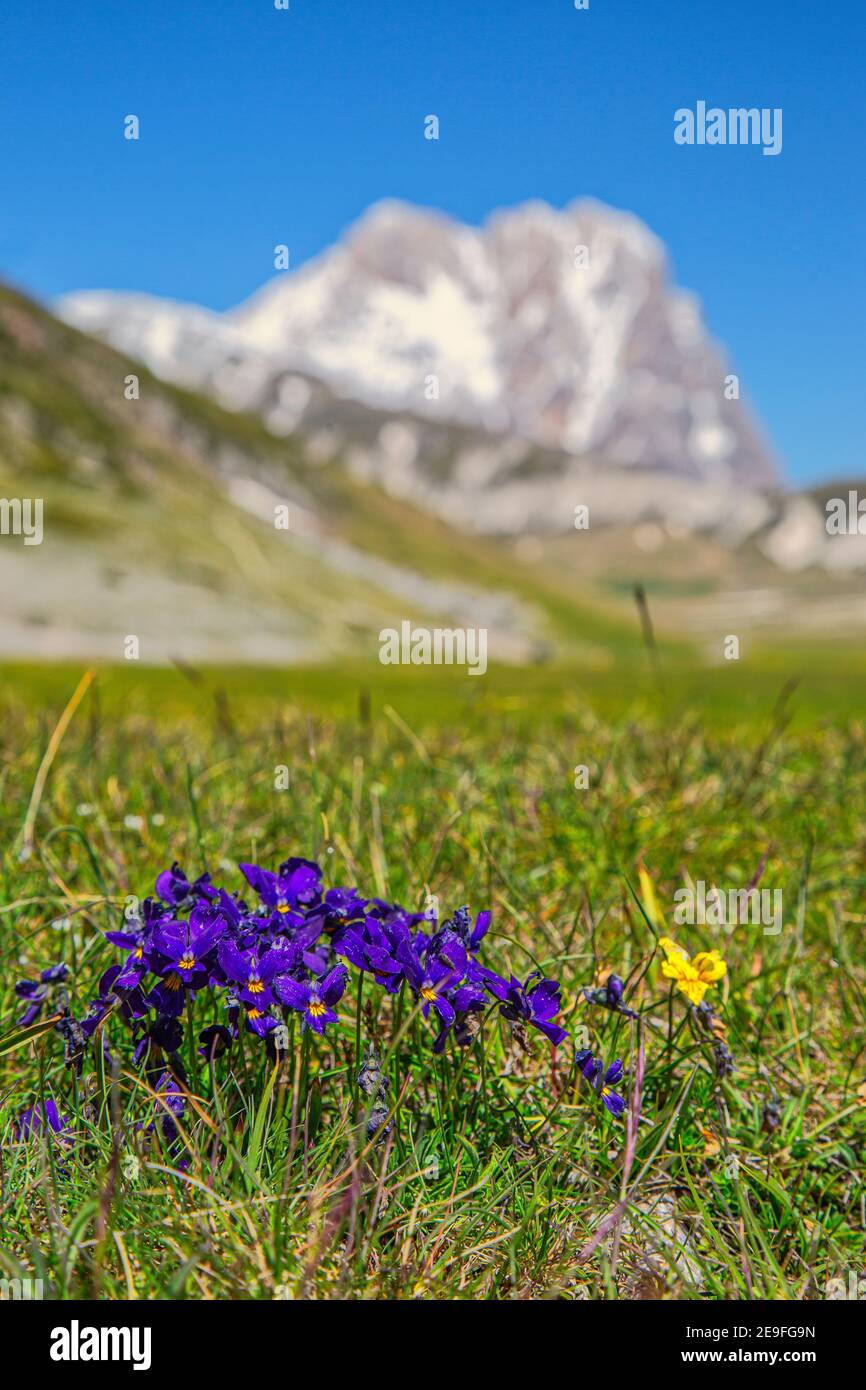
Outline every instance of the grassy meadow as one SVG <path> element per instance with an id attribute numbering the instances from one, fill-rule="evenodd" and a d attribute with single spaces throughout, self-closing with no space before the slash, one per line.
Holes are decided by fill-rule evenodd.
<path id="1" fill-rule="evenodd" d="M 301 672 L 101 669 L 66 720 L 83 667 L 7 667 L 0 688 L 0 815 L 4 824 L 0 905 L 0 1276 L 42 1278 L 49 1297 L 128 1299 L 398 1298 L 403 1299 L 822 1299 L 831 1280 L 862 1271 L 864 1238 L 866 830 L 865 666 L 829 652 L 779 652 L 755 669 L 743 662 L 706 670 L 674 657 L 655 676 L 639 652 L 597 673 L 540 666 L 471 678 L 446 671 L 334 668 Z M 273 867 L 292 854 L 320 860 L 327 879 L 420 910 L 434 894 L 443 919 L 462 904 L 494 911 L 485 960 L 522 978 L 536 969 L 561 981 L 567 1041 L 555 1049 L 532 1028 L 524 1042 L 494 1009 L 471 1045 L 432 1055 L 434 1031 L 407 990 L 395 996 L 355 973 L 325 1036 L 294 1033 L 287 1059 L 273 1066 L 260 1039 L 243 1029 L 228 1054 L 208 1062 L 197 1053 L 198 1030 L 219 1020 L 217 1003 L 200 992 L 180 1050 L 189 1083 L 175 1145 L 150 1128 L 160 1104 L 116 1010 L 102 1028 L 113 1061 L 91 1044 L 78 1076 L 52 1026 L 22 1039 L 15 984 L 62 960 L 72 1014 L 84 1015 L 104 971 L 121 957 L 101 933 L 119 927 L 128 897 L 144 898 L 172 860 L 241 892 L 240 860 Z M 673 894 L 685 881 L 782 890 L 783 925 L 677 926 Z M 661 971 L 665 935 L 689 952 L 719 950 L 728 973 L 708 990 L 712 1031 Z M 622 1057 L 626 1114 L 611 1116 L 575 1066 L 575 1048 L 587 1046 L 606 1063 Z M 387 1076 L 390 1131 L 368 1139 L 358 1062 L 372 1042 Z M 18 1116 L 51 1097 L 69 1122 L 61 1135 L 21 1137 Z M 622 978 L 635 1020 L 584 999 L 611 971 Z M 735 1068 L 720 1077 L 714 1048 L 723 1039 Z M 289 788 L 274 788 L 278 766 L 288 767 Z M 575 767 L 586 766 L 589 786 L 575 787 Z"/>

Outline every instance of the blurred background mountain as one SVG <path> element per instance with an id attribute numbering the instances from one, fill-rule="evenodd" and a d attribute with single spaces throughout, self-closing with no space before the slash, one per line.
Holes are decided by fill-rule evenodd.
<path id="1" fill-rule="evenodd" d="M 662 636 L 701 647 L 718 659 L 726 633 L 832 637 L 866 618 L 858 570 L 866 565 L 866 537 L 828 537 L 823 498 L 845 494 L 843 484 L 791 495 L 725 353 L 707 334 L 697 299 L 671 285 L 664 247 L 637 218 L 585 201 L 559 211 L 535 202 L 498 213 L 480 230 L 402 203 L 375 205 L 338 244 L 296 271 L 284 271 L 250 300 L 227 314 L 131 293 L 83 292 L 62 298 L 55 316 L 11 288 L 0 290 L 0 496 L 44 498 L 44 542 L 27 548 L 18 536 L 0 536 L 0 653 L 10 656 L 121 658 L 125 635 L 138 635 L 143 661 L 293 662 L 376 657 L 378 631 L 403 620 L 489 628 L 491 660 L 523 662 L 566 659 L 603 667 L 635 647 L 632 585 L 645 584 Z M 588 508 L 589 528 L 575 526 L 576 508 Z M 288 530 L 274 523 L 287 506 Z"/>

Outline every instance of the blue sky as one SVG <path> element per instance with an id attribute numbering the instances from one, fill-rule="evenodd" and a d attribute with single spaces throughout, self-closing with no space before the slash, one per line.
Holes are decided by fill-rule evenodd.
<path id="1" fill-rule="evenodd" d="M 866 18 L 863 0 L 723 0 L 592 0 L 586 12 L 563 0 L 290 0 L 290 11 L 277 11 L 272 0 L 44 0 L 0 17 L 3 80 L 0 84 L 0 274 L 45 300 L 76 288 L 137 289 L 226 309 L 272 275 L 273 246 L 288 243 L 294 266 L 329 244 L 371 201 L 391 195 L 435 207 L 477 224 L 494 208 L 537 196 L 559 206 L 587 194 L 638 213 L 669 244 L 676 281 L 700 294 L 711 330 L 723 341 L 791 481 L 863 474 L 866 425 L 863 384 L 866 239 L 862 60 Z M 673 112 L 701 100 L 723 107 L 783 108 L 783 150 L 766 158 L 758 147 L 681 147 L 673 142 Z M 123 117 L 140 116 L 140 141 L 122 139 Z M 423 117 L 440 117 L 441 140 L 423 140 Z"/>

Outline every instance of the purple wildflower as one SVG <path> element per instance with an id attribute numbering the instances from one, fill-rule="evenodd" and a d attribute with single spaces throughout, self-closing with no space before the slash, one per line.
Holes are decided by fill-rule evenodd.
<path id="1" fill-rule="evenodd" d="M 629 1018 L 637 1019 L 638 1015 L 635 1011 L 625 1006 L 623 1002 L 624 985 L 622 979 L 614 974 L 610 974 L 602 986 L 594 989 L 585 988 L 583 992 L 587 1002 L 603 1007 Z"/>
<path id="2" fill-rule="evenodd" d="M 623 1065 L 620 1059 L 615 1059 L 605 1071 L 602 1061 L 596 1058 L 589 1049 L 582 1049 L 575 1054 L 575 1062 L 578 1068 L 612 1115 L 619 1117 L 625 1109 L 625 1101 L 621 1095 L 611 1088 L 622 1079 Z"/>
<path id="3" fill-rule="evenodd" d="M 308 1027 L 319 1034 L 323 1033 L 327 1023 L 337 1022 L 338 1016 L 332 1008 L 343 995 L 348 978 L 348 971 L 344 965 L 336 965 L 322 980 L 297 981 L 287 974 L 277 975 L 274 981 L 274 991 L 280 1002 L 302 1014 L 302 1029 Z"/>
<path id="4" fill-rule="evenodd" d="M 241 863 L 240 869 L 265 906 L 278 914 L 287 914 L 300 904 L 308 904 L 318 899 L 321 889 L 321 870 L 314 862 L 292 857 L 281 865 L 277 874 L 254 865 Z"/>
<path id="5" fill-rule="evenodd" d="M 14 988 L 16 995 L 26 1002 L 26 1007 L 18 1022 L 20 1027 L 28 1027 L 38 1020 L 47 1001 L 52 995 L 55 988 L 66 980 L 68 973 L 67 965 L 61 963 L 44 969 L 36 981 L 26 980 L 19 981 Z"/>
<path id="6" fill-rule="evenodd" d="M 561 1044 L 568 1035 L 566 1030 L 552 1021 L 561 1009 L 561 986 L 557 981 L 542 976 L 541 972 L 532 972 L 522 984 L 513 974 L 507 982 L 491 970 L 481 969 L 479 973 L 485 986 L 500 1002 L 502 1015 L 514 1023 L 528 1023 L 543 1033 L 555 1045 Z"/>
<path id="7" fill-rule="evenodd" d="M 61 1116 L 55 1101 L 50 1098 L 20 1112 L 14 1127 L 15 1138 L 21 1141 L 25 1141 L 43 1132 L 63 1137 L 64 1141 L 68 1141 L 65 1131 L 69 1129 L 70 1121 L 69 1116 Z"/>

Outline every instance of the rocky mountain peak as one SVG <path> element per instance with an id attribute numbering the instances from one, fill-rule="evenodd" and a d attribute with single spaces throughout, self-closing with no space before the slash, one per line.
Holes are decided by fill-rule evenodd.
<path id="1" fill-rule="evenodd" d="M 70 321 L 144 361 L 161 376 L 210 391 L 225 404 L 268 411 L 288 374 L 302 374 L 340 398 L 374 410 L 517 439 L 563 456 L 563 462 L 591 459 L 595 469 L 658 472 L 727 487 L 765 488 L 776 481 L 776 467 L 743 402 L 725 389 L 730 367 L 703 324 L 698 300 L 671 285 L 664 246 L 637 217 L 584 199 L 559 210 L 537 200 L 495 213 L 481 228 L 468 227 L 443 214 L 391 200 L 376 204 L 332 247 L 298 269 L 282 273 L 227 315 L 139 296 L 84 293 L 66 297 L 59 310 Z"/>

